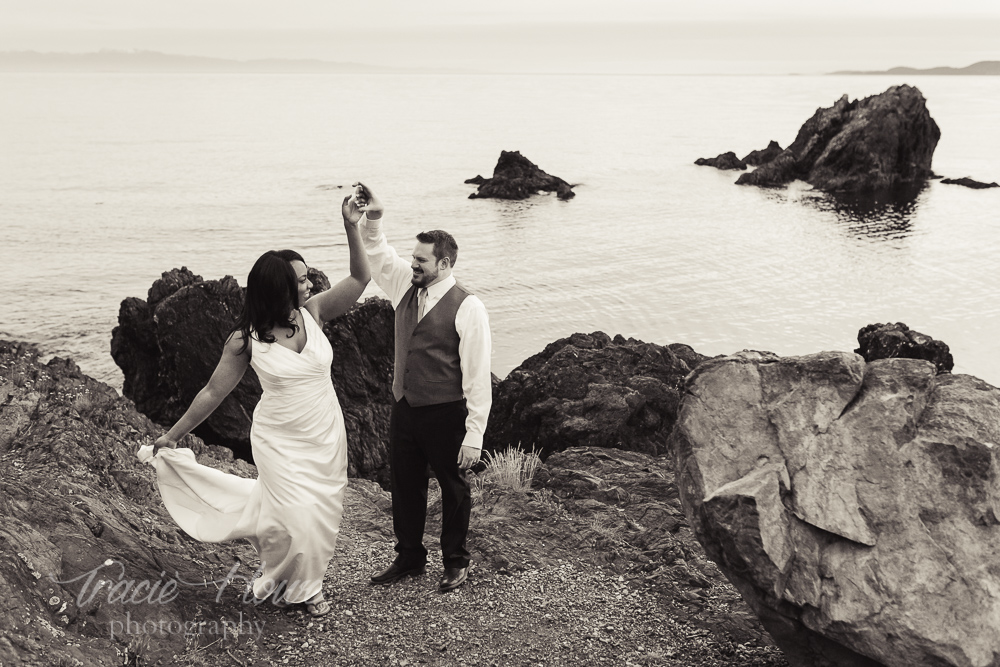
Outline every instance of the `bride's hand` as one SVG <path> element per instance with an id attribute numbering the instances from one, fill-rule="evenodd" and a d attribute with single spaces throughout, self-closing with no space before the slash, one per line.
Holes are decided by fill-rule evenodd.
<path id="1" fill-rule="evenodd" d="M 342 214 L 345 222 L 353 225 L 357 225 L 364 212 L 359 207 L 356 195 L 350 195 L 345 197 L 342 203 Z"/>
<path id="2" fill-rule="evenodd" d="M 359 209 L 366 214 L 369 220 L 375 220 L 380 218 L 384 212 L 384 208 L 380 200 L 370 188 L 359 181 L 354 183 L 355 191 L 355 197 L 358 202 Z"/>
<path id="3" fill-rule="evenodd" d="M 155 456 L 159 449 L 166 447 L 171 449 L 176 448 L 177 442 L 168 438 L 165 434 L 157 439 L 154 443 L 153 448 L 153 455 Z"/>

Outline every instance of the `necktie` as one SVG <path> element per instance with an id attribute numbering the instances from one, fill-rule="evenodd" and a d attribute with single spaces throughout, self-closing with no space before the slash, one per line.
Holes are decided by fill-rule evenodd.
<path id="1" fill-rule="evenodd" d="M 418 292 L 418 323 L 424 317 L 426 304 L 427 292 L 427 288 L 421 288 Z"/>

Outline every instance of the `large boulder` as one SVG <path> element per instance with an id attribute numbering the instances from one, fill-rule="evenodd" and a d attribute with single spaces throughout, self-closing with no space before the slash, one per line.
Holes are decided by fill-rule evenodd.
<path id="1" fill-rule="evenodd" d="M 932 362 L 909 359 L 884 359 L 867 364 L 859 355 L 837 351 L 784 359 L 768 353 L 745 352 L 704 362 L 690 375 L 671 443 L 675 451 L 678 490 L 691 525 L 705 549 L 756 612 L 792 665 L 993 666 L 1000 664 L 1000 571 L 995 565 L 1000 542 L 1000 390 L 968 375 L 938 374 Z"/>
<path id="2" fill-rule="evenodd" d="M 244 302 L 244 291 L 232 277 L 206 281 L 184 268 L 167 272 L 151 288 L 146 302 L 133 297 L 123 301 L 112 337 L 112 355 L 124 374 L 123 394 L 134 401 L 138 409 L 159 424 L 169 427 L 181 416 L 211 376 L 221 356 L 223 345 Z M 349 475 L 386 480 L 388 417 L 392 404 L 393 324 L 391 304 L 382 299 L 370 299 L 323 327 L 335 353 L 331 373 L 343 411 L 348 432 Z M 241 459 L 252 460 L 249 435 L 253 410 L 262 393 L 256 373 L 250 367 L 237 387 L 194 433 L 209 443 L 231 447 Z M 323 273 L 310 268 L 314 295 L 331 286 Z"/>
<path id="3" fill-rule="evenodd" d="M 562 179 L 548 174 L 517 151 L 502 151 L 494 170 L 492 178 L 486 179 L 478 175 L 473 179 L 468 179 L 465 183 L 473 183 L 478 185 L 477 191 L 469 195 L 469 199 L 482 198 L 494 198 L 516 200 L 525 199 L 541 191 L 556 192 L 559 199 L 566 200 L 575 196 L 571 185 Z"/>
<path id="4" fill-rule="evenodd" d="M 858 331 L 859 348 L 854 350 L 868 362 L 890 358 L 902 358 L 921 359 L 932 362 L 939 373 L 953 370 L 954 362 L 948 345 L 929 336 L 909 329 L 904 323 L 869 324 Z"/>
<path id="5" fill-rule="evenodd" d="M 663 346 L 597 332 L 588 335 L 580 333 L 556 341 L 512 371 L 496 388 L 485 439 L 486 450 L 497 451 L 509 447 L 534 448 L 544 457 L 553 452 L 580 446 L 617 448 L 655 454 L 666 451 L 666 439 L 674 422 L 684 378 L 704 357 L 682 343 Z"/>
<path id="6" fill-rule="evenodd" d="M 123 394 L 134 401 L 138 409 L 159 424 L 170 427 L 184 413 L 196 395 L 208 382 L 221 356 L 222 350 L 244 301 L 243 290 L 231 276 L 207 281 L 184 268 L 167 272 L 151 286 L 146 303 L 134 298 L 124 300 L 119 311 L 119 326 L 112 331 L 111 353 L 124 375 Z M 197 435 L 214 444 L 230 447 L 242 458 L 250 461 L 249 444 L 250 415 L 262 392 L 255 371 L 251 367 L 238 385 L 220 405 L 195 431 Z"/>
<path id="7" fill-rule="evenodd" d="M 928 112 L 924 98 L 918 89 L 907 85 L 891 86 L 883 93 L 860 100 L 850 101 L 846 95 L 829 108 L 821 108 L 802 125 L 794 142 L 780 155 L 751 172 L 740 176 L 736 183 L 763 186 L 780 186 L 797 179 L 806 181 L 818 189 L 832 192 L 881 190 L 907 183 L 921 182 L 933 176 L 930 163 L 941 132 Z"/>

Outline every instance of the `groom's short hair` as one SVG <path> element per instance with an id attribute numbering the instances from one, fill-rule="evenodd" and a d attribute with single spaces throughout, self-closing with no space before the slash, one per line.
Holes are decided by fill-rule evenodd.
<path id="1" fill-rule="evenodd" d="M 416 237 L 418 242 L 426 244 L 433 244 L 433 252 L 436 260 L 439 261 L 446 257 L 450 259 L 450 263 L 453 268 L 457 260 L 458 247 L 456 242 L 452 235 L 442 230 L 431 230 L 433 231 L 421 232 Z"/>

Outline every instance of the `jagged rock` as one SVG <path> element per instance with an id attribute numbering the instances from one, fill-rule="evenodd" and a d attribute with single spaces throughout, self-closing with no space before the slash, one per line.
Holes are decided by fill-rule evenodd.
<path id="1" fill-rule="evenodd" d="M 1000 451 L 1000 390 L 968 375 L 937 374 L 932 363 L 910 359 L 887 359 L 868 363 L 851 353 L 831 352 L 782 359 L 768 353 L 746 352 L 704 362 L 689 377 L 678 421 L 670 440 L 676 455 L 677 485 L 690 523 L 709 556 L 736 586 L 793 665 L 992 666 L 1000 653 L 1000 569 L 992 566 L 1000 549 Z"/>
<path id="2" fill-rule="evenodd" d="M 81 665 L 138 664 L 121 658 L 124 647 L 145 646 L 142 665 L 165 660 L 185 651 L 187 622 L 261 621 L 264 613 L 269 631 L 286 624 L 272 612 L 242 602 L 243 586 L 238 578 L 220 591 L 208 581 L 222 581 L 239 558 L 249 564 L 238 569 L 237 577 L 251 577 L 257 559 L 248 543 L 208 544 L 195 542 L 177 529 L 160 502 L 152 468 L 139 465 L 134 452 L 163 432 L 112 388 L 82 374 L 74 362 L 56 358 L 43 365 L 34 346 L 0 340 L 0 510 L 4 518 L 0 530 L 0 628 L 0 663 L 7 665 Z M 191 435 L 181 443 L 193 449 L 202 463 L 245 477 L 255 476 L 254 469 L 224 448 L 207 446 Z M 220 638 L 201 635 L 206 642 Z"/>
<path id="3" fill-rule="evenodd" d="M 123 373 L 123 394 L 131 399 L 148 415 L 154 415 L 162 411 L 162 401 L 157 395 L 159 364 L 159 350 L 155 334 L 155 324 L 152 318 L 152 309 L 146 300 L 134 297 L 128 297 L 121 302 L 118 319 L 119 326 L 114 329 L 110 350 L 113 358 Z"/>
<path id="4" fill-rule="evenodd" d="M 174 269 L 170 271 L 162 273 L 160 278 L 155 281 L 148 291 L 147 302 L 150 306 L 154 306 L 183 287 L 193 284 L 203 282 L 203 278 L 199 275 L 194 274 L 185 265 L 180 269 Z"/>
<path id="5" fill-rule="evenodd" d="M 166 391 L 162 395 L 166 399 L 156 421 L 166 426 L 172 425 L 186 410 L 199 391 L 206 385 L 220 358 L 224 344 L 243 303 L 243 292 L 233 277 L 227 276 L 221 280 L 201 281 L 181 288 L 158 303 L 153 310 L 154 329 L 160 353 L 158 379 Z M 251 367 L 237 386 L 208 418 L 196 433 L 213 444 L 224 445 L 248 455 L 250 416 L 261 394 L 260 383 Z"/>
<path id="6" fill-rule="evenodd" d="M 764 186 L 780 186 L 797 179 L 806 181 L 818 189 L 828 191 L 859 191 L 888 189 L 904 183 L 920 182 L 933 176 L 931 160 L 941 132 L 928 112 L 923 95 L 914 86 L 891 86 L 885 93 L 850 102 L 846 94 L 830 108 L 819 109 L 800 129 L 794 142 L 778 156 L 754 171 L 740 176 L 736 183 Z"/>
<path id="7" fill-rule="evenodd" d="M 243 303 L 243 290 L 231 276 L 218 280 L 205 281 L 184 268 L 167 272 L 151 286 L 146 304 L 135 298 L 124 299 L 119 312 L 119 326 L 112 331 L 111 354 L 124 375 L 123 394 L 134 401 L 138 410 L 157 423 L 169 427 L 182 415 L 196 395 L 208 381 L 220 358 L 224 344 Z M 250 416 L 261 394 L 260 384 L 253 369 L 248 369 L 238 386 L 195 431 L 196 435 L 214 444 L 229 446 L 243 459 L 250 460 L 249 436 Z"/>
<path id="8" fill-rule="evenodd" d="M 566 200 L 575 196 L 571 185 L 562 179 L 548 174 L 517 151 L 502 151 L 491 179 L 484 179 L 480 176 L 466 181 L 466 183 L 476 183 L 479 178 L 477 191 L 469 195 L 469 199 L 482 198 L 493 198 L 517 200 L 524 199 L 541 191 L 556 192 L 559 199 Z"/>
<path id="9" fill-rule="evenodd" d="M 736 156 L 734 152 L 730 151 L 725 153 L 721 154 L 714 158 L 698 158 L 695 162 L 696 165 L 703 166 L 710 166 L 722 170 L 746 170 L 747 164 Z"/>
<path id="10" fill-rule="evenodd" d="M 869 324 L 858 331 L 859 348 L 854 351 L 868 362 L 890 358 L 903 358 L 920 359 L 932 362 L 939 373 L 950 372 L 955 365 L 947 344 L 910 329 L 903 323 Z"/>
<path id="11" fill-rule="evenodd" d="M 967 177 L 961 177 L 963 178 L 954 179 L 944 178 L 941 182 L 945 184 L 956 184 L 975 189 L 984 189 L 1000 187 L 997 182 L 986 183 L 977 181 Z"/>
<path id="12" fill-rule="evenodd" d="M 600 331 L 588 335 L 580 333 L 556 341 L 512 371 L 496 389 L 485 440 L 486 449 L 495 451 L 518 446 L 524 449 L 536 448 L 542 456 L 574 446 L 610 447 L 656 454 L 665 451 L 666 439 L 674 422 L 683 379 L 704 357 L 685 345 L 673 344 L 666 347 L 617 336 L 613 339 Z"/>
<path id="13" fill-rule="evenodd" d="M 765 149 L 755 150 L 746 155 L 742 160 L 746 165 L 757 166 L 770 162 L 784 151 L 777 142 L 772 140 Z"/>
<path id="14" fill-rule="evenodd" d="M 123 394 L 134 401 L 138 409 L 159 424 L 169 427 L 180 417 L 210 377 L 221 356 L 224 342 L 243 304 L 244 291 L 231 276 L 207 282 L 183 269 L 165 273 L 149 291 L 158 297 L 153 303 L 130 298 L 123 301 L 119 314 L 119 325 L 112 333 L 112 355 L 124 374 Z M 350 476 L 386 480 L 388 417 L 392 402 L 391 381 L 394 349 L 392 306 L 382 299 L 370 299 L 323 328 L 335 351 L 331 373 L 342 407 L 348 432 Z M 239 457 L 251 461 L 249 435 L 252 412 L 262 392 L 254 370 L 250 367 L 237 387 L 194 433 L 212 444 L 229 446 Z M 314 295 L 331 286 L 323 272 L 310 268 Z"/>

